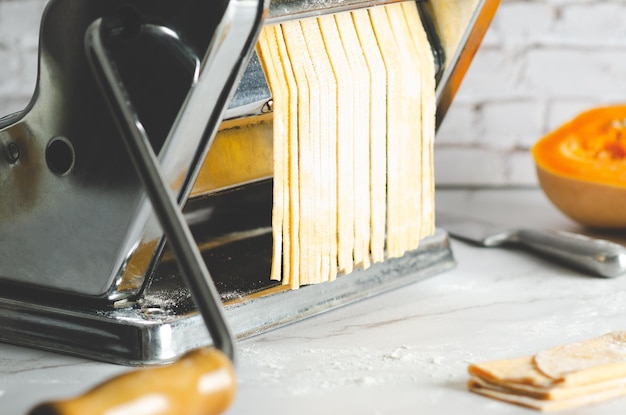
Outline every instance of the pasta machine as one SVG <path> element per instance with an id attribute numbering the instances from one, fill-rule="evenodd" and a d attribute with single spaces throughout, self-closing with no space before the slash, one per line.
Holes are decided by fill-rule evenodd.
<path id="1" fill-rule="evenodd" d="M 394 2 L 398 0 L 215 0 L 49 0 L 40 27 L 39 68 L 35 95 L 23 111 L 0 118 L 0 186 L 3 196 L 0 202 L 0 340 L 122 364 L 157 364 L 170 361 L 191 349 L 220 339 L 220 327 L 206 332 L 201 315 L 223 313 L 236 337 L 243 338 L 434 275 L 454 265 L 446 234 L 439 230 L 417 250 L 327 283 L 289 290 L 268 278 L 271 261 L 271 142 L 233 143 L 215 136 L 218 130 L 232 120 L 272 114 L 272 97 L 253 46 L 263 25 Z M 498 0 L 417 0 L 438 68 L 437 121 L 441 122 L 497 7 Z M 201 311 L 192 294 L 200 290 L 180 274 L 193 273 L 198 261 L 205 263 L 219 297 L 219 307 Z M 211 178 L 199 193 L 192 190 L 203 165 Z M 189 254 L 189 229 L 197 249 Z"/>

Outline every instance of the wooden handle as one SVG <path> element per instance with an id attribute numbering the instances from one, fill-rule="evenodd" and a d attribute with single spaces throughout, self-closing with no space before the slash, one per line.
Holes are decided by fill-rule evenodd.
<path id="1" fill-rule="evenodd" d="M 28 415 L 187 415 L 211 415 L 221 413 L 227 409 L 234 397 L 236 386 L 235 371 L 230 361 L 220 350 L 203 348 L 188 353 L 170 366 L 140 369 L 113 378 L 97 386 L 83 395 L 67 400 L 43 403 L 32 410 Z"/>

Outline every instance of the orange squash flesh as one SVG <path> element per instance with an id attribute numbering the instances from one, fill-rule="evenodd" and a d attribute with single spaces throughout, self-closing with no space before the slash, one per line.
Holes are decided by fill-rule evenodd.
<path id="1" fill-rule="evenodd" d="M 557 208 L 576 221 L 589 227 L 606 228 L 626 228 L 626 105 L 598 108 L 585 112 L 538 141 L 532 149 L 532 154 L 536 164 L 539 182 L 546 195 Z"/>

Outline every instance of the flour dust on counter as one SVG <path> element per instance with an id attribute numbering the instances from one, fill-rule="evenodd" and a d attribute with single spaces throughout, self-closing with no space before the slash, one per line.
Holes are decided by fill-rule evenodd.
<path id="1" fill-rule="evenodd" d="M 474 356 L 463 350 L 443 353 L 440 347 L 431 347 L 425 348 L 412 345 L 403 345 L 381 349 L 370 347 L 307 347 L 288 354 L 283 348 L 269 346 L 262 344 L 252 344 L 241 347 L 240 351 L 241 361 L 253 367 L 247 367 L 246 373 L 242 373 L 239 380 L 245 384 L 248 376 L 259 376 L 258 370 L 268 385 L 280 385 L 286 395 L 294 396 L 315 395 L 344 388 L 377 388 L 382 386 L 403 385 L 417 388 L 429 381 L 444 385 L 454 383 L 461 385 L 462 379 L 460 374 Z"/>
<path id="2" fill-rule="evenodd" d="M 420 241 L 434 233 L 434 186 L 432 154 L 435 126 L 435 65 L 431 48 L 416 5 L 408 2 L 385 5 L 264 26 L 257 48 L 273 96 L 274 187 L 272 221 L 273 247 L 271 278 L 292 288 L 334 280 L 339 275 L 348 274 L 356 268 L 366 269 L 373 263 L 400 256 L 419 247 Z"/>

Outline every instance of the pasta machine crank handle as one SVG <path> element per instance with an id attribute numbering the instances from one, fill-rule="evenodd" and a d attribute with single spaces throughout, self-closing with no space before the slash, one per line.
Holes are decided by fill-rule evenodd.
<path id="1" fill-rule="evenodd" d="M 157 157 L 152 148 L 150 142 L 106 44 L 107 36 L 111 36 L 111 29 L 116 24 L 108 18 L 99 18 L 90 25 L 85 36 L 86 52 L 94 74 L 115 120 L 136 170 L 142 181 L 153 208 L 171 247 L 186 283 L 201 314 L 215 345 L 234 362 L 235 356 L 235 342 L 224 316 L 221 300 L 184 217 L 165 180 Z"/>

